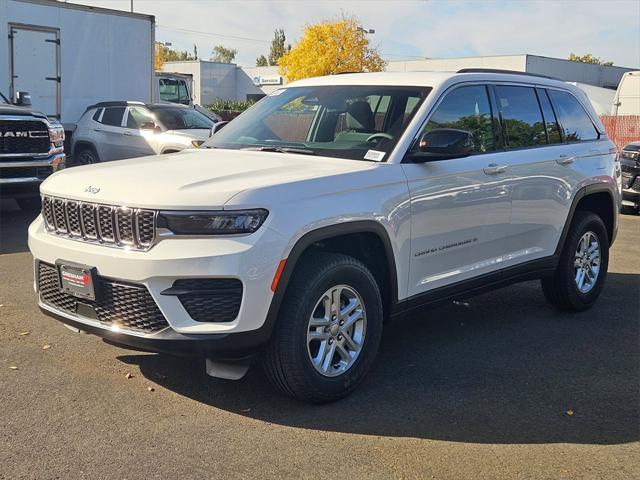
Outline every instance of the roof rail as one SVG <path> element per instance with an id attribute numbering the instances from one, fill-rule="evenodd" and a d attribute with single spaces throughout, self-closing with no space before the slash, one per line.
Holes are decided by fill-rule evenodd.
<path id="1" fill-rule="evenodd" d="M 519 71 L 498 69 L 482 68 L 464 68 L 457 71 L 456 73 L 497 73 L 521 75 L 528 76 L 544 78 L 554 80 L 561 80 L 555 77 L 545 75 L 533 73 Z"/>
<path id="2" fill-rule="evenodd" d="M 105 101 L 103 102 L 98 102 L 95 104 L 88 106 L 85 111 L 91 109 L 95 108 L 110 107 L 125 107 L 131 105 L 136 105 L 138 106 L 145 105 L 144 102 L 136 101 Z"/>

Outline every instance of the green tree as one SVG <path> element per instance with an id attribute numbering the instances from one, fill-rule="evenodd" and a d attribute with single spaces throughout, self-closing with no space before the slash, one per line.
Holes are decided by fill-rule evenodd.
<path id="1" fill-rule="evenodd" d="M 278 65 L 279 60 L 283 55 L 291 50 L 291 45 L 285 46 L 286 37 L 283 29 L 276 29 L 274 32 L 274 37 L 272 41 L 268 58 L 269 65 L 272 66 Z"/>
<path id="2" fill-rule="evenodd" d="M 193 55 L 186 51 L 178 51 L 170 48 L 161 42 L 155 42 L 155 69 L 160 71 L 165 62 L 197 60 L 197 51 L 194 44 L 194 53 Z"/>
<path id="3" fill-rule="evenodd" d="M 596 57 L 589 53 L 582 55 L 578 55 L 571 52 L 567 60 L 573 61 L 591 64 L 594 64 L 606 66 L 610 66 L 614 65 L 612 61 L 602 61 L 600 58 Z"/>
<path id="4" fill-rule="evenodd" d="M 209 59 L 214 62 L 225 63 L 232 63 L 235 59 L 237 53 L 238 53 L 237 49 L 229 48 L 225 47 L 222 45 L 218 45 L 213 48 L 212 53 L 212 57 Z"/>
<path id="5" fill-rule="evenodd" d="M 268 62 L 267 58 L 263 55 L 260 55 L 256 60 L 256 65 L 257 67 L 261 67 L 268 66 Z"/>

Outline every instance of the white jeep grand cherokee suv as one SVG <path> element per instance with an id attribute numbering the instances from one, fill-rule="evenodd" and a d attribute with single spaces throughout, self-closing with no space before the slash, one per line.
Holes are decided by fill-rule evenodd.
<path id="1" fill-rule="evenodd" d="M 35 286 L 41 311 L 73 327 L 126 345 L 154 351 L 201 356 L 210 375 L 239 379 L 256 353 L 276 388 L 301 400 L 320 403 L 340 399 L 357 387 L 373 364 L 386 321 L 416 308 L 463 297 L 518 281 L 541 278 L 544 295 L 556 307 L 577 311 L 589 308 L 601 293 L 607 272 L 609 248 L 616 234 L 620 195 L 620 170 L 614 147 L 583 92 L 558 80 L 511 72 L 468 70 L 455 73 L 379 73 L 338 75 L 294 82 L 268 96 L 208 140 L 201 149 L 171 155 L 82 167 L 54 174 L 42 186 L 43 212 L 29 228 L 29 246 L 35 258 Z"/>

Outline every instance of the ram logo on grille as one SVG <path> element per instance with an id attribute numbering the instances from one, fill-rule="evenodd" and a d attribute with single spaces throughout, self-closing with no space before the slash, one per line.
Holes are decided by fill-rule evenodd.
<path id="1" fill-rule="evenodd" d="M 156 212 L 152 210 L 141 209 L 85 202 L 48 196 L 43 196 L 42 203 L 42 213 L 47 230 L 53 234 L 83 241 L 124 248 L 130 248 L 145 250 L 151 247 L 155 238 L 155 226 Z"/>

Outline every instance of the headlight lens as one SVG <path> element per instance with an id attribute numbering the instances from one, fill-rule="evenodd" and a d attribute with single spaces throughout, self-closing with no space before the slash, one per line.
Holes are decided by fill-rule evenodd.
<path id="1" fill-rule="evenodd" d="M 268 211 L 264 209 L 252 209 L 254 210 L 203 212 L 196 211 L 190 212 L 159 212 L 157 227 L 167 229 L 178 235 L 213 235 L 246 234 L 252 233 L 258 230 L 268 216 Z"/>
<path id="2" fill-rule="evenodd" d="M 65 139 L 65 135 L 63 126 L 59 124 L 53 124 L 49 126 L 49 133 L 50 141 L 57 147 L 62 146 Z"/>

